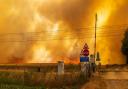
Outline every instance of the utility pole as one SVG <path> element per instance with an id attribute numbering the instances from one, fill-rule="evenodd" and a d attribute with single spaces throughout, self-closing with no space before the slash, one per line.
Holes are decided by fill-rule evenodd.
<path id="1" fill-rule="evenodd" d="M 96 46 L 97 38 L 96 40 L 97 36 L 97 13 L 95 16 L 95 37 L 94 50 L 94 58 L 96 61 Z"/>

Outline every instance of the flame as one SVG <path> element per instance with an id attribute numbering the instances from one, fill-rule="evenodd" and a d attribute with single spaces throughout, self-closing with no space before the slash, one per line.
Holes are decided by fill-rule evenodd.
<path id="1" fill-rule="evenodd" d="M 110 11 L 108 10 L 109 11 L 106 10 L 104 11 L 98 11 L 98 19 L 97 23 L 98 27 L 100 27 L 104 25 L 107 21 L 110 15 Z"/>
<path id="2" fill-rule="evenodd" d="M 40 63 L 44 62 L 45 63 L 52 62 L 52 60 L 53 62 L 52 57 L 48 49 L 46 49 L 45 45 L 46 47 L 46 45 L 39 43 L 37 42 L 39 41 L 35 42 L 35 44 L 32 48 L 33 55 L 32 53 L 33 57 L 32 55 L 32 60 L 28 62 L 31 63 L 36 63 L 34 62 Z M 50 33 L 53 34 L 54 37 L 57 37 L 57 33 L 59 29 L 59 23 L 53 24 L 50 23 L 47 29 L 47 31 L 52 31 Z M 46 22 L 50 20 L 48 20 L 44 19 L 46 20 Z M 44 39 L 43 39 L 41 40 L 46 40 Z M 47 33 L 49 34 L 49 32 Z M 40 36 L 39 38 L 41 38 Z"/>
<path id="3" fill-rule="evenodd" d="M 39 63 L 43 63 L 41 62 L 47 63 L 52 61 L 48 50 L 44 47 L 42 46 L 44 45 L 35 45 L 32 49 L 33 53 L 32 56 L 32 60 L 28 62 L 30 63 L 34 63 L 36 62 Z"/>
<path id="4" fill-rule="evenodd" d="M 108 21 L 110 17 L 113 13 L 114 12 L 118 9 L 117 4 L 118 3 L 120 5 L 124 4 L 124 1 L 122 0 L 118 0 L 116 4 L 114 0 L 105 0 L 100 6 L 97 10 L 98 17 L 97 18 L 97 27 L 101 27 L 111 22 L 108 22 Z M 98 46 L 99 45 L 97 49 L 102 53 L 102 57 L 100 58 L 102 59 L 101 62 L 103 64 L 108 64 L 108 60 L 110 60 L 109 56 L 107 55 L 111 55 L 111 50 L 110 52 L 109 45 L 111 44 L 108 43 L 108 39 L 106 38 L 107 39 L 100 37 L 97 39 Z M 97 33 L 103 32 L 107 29 L 101 29 L 97 28 Z M 102 44 L 100 43 L 102 40 Z"/>
<path id="5" fill-rule="evenodd" d="M 103 3 L 103 6 L 99 7 L 98 11 L 97 11 L 97 15 L 99 16 L 97 17 L 97 27 L 101 27 L 107 23 L 107 21 L 109 18 L 113 10 L 113 7 L 110 6 L 112 3 L 109 2 L 109 0 Z M 104 58 L 107 58 L 109 52 L 107 46 L 106 49 L 102 48 L 103 47 L 103 45 L 99 46 L 99 48 L 97 48 L 97 51 L 100 50 L 100 52 L 102 53 L 102 55 L 104 55 L 104 58 L 101 57 L 101 62 L 102 64 L 106 64 L 108 63 L 106 59 L 104 60 Z M 99 32 L 104 32 L 104 30 L 100 29 L 97 28 L 97 33 L 99 33 Z M 103 39 L 101 37 L 97 39 L 97 43 L 100 43 L 101 40 Z M 107 42 L 105 40 L 103 44 L 107 44 Z M 105 54 L 104 54 L 104 50 L 106 50 Z M 97 44 L 100 45 L 100 44 Z M 104 6 L 104 7 L 103 6 Z M 102 41 L 103 42 L 103 41 Z M 106 54 L 107 54 L 107 55 Z"/>
<path id="6" fill-rule="evenodd" d="M 112 14 L 122 5 L 127 1 L 125 0 L 117 0 L 116 2 L 113 0 L 94 0 L 94 3 L 90 0 L 71 0 L 67 2 L 66 0 L 0 0 L 0 12 L 1 10 L 0 17 L 0 29 L 1 29 L 0 33 L 9 33 L 13 32 L 20 33 L 26 33 L 21 36 L 17 36 L 22 39 L 23 36 L 23 40 L 17 39 L 19 38 L 13 37 L 18 41 L 26 41 L 23 45 L 17 46 L 18 43 L 12 43 L 13 47 L 9 44 L 3 45 L 1 45 L 0 49 L 3 50 L 7 49 L 7 50 L 6 54 L 1 51 L 1 56 L 3 55 L 9 57 L 7 56 L 14 55 L 19 57 L 17 58 L 21 57 L 21 59 L 25 59 L 25 62 L 51 62 L 59 60 L 64 60 L 67 62 L 71 62 L 75 63 L 78 62 L 79 52 L 86 41 L 89 45 L 90 49 L 92 52 L 94 47 L 93 44 L 94 41 L 92 37 L 91 41 L 87 39 L 78 39 L 82 36 L 93 37 L 90 31 L 90 33 L 82 32 L 86 30 L 80 29 L 82 30 L 76 30 L 77 28 L 86 27 L 87 25 L 92 26 L 94 25 L 93 20 L 91 19 L 95 14 L 93 13 L 97 13 L 98 17 L 97 26 L 101 27 L 110 23 L 109 20 Z M 99 37 L 97 40 L 98 46 L 97 50 L 106 58 L 102 60 L 103 64 L 107 63 L 108 55 L 110 55 L 111 51 L 110 50 L 110 43 L 108 43 L 108 39 L 104 39 Z M 103 32 L 106 30 L 97 28 L 98 33 L 99 32 Z M 60 38 L 65 39 L 67 40 L 49 40 L 52 39 L 62 39 Z M 33 41 L 29 43 L 25 40 Z M 105 45 L 109 45 L 109 46 L 104 48 Z M 77 46 L 78 44 L 79 48 L 77 49 L 76 45 Z M 31 34 L 33 33 L 39 33 L 37 34 Z M 27 34 L 29 31 L 31 33 Z M 28 55 L 32 57 L 29 58 Z M 99 42 L 102 41 L 102 43 Z M 74 39 L 69 39 L 72 38 Z M 35 41 L 38 40 L 40 41 Z"/>
<path id="7" fill-rule="evenodd" d="M 97 23 L 99 27 L 100 27 L 106 24 L 107 22 L 107 21 L 114 10 L 116 10 L 116 5 L 114 1 L 113 0 L 109 1 L 111 0 L 105 0 L 100 6 L 99 8 L 98 6 L 97 12 L 98 16 L 98 20 Z"/>
<path id="8" fill-rule="evenodd" d="M 55 23 L 57 24 L 54 24 L 53 30 L 53 34 L 56 34 L 58 32 L 59 28 L 59 23 Z"/>

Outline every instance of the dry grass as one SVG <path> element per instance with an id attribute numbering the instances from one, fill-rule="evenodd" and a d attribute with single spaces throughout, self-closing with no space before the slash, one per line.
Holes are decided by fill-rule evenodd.
<path id="1" fill-rule="evenodd" d="M 67 88 L 72 89 L 79 89 L 78 87 L 82 84 L 86 82 L 87 80 L 86 76 L 82 75 L 80 71 L 80 65 L 72 65 L 74 64 L 69 65 L 65 65 L 65 73 L 62 75 L 58 75 L 57 72 L 57 65 L 53 65 L 47 66 L 49 65 L 41 66 L 40 64 L 40 67 L 36 65 L 32 64 L 30 64 L 34 66 L 31 66 L 29 65 L 25 66 L 24 64 L 23 68 L 20 64 L 20 66 L 12 65 L 7 66 L 1 65 L 0 64 L 0 69 L 2 68 L 4 69 L 0 71 L 0 84 L 8 84 L 20 86 L 24 86 L 41 87 L 48 87 L 50 89 L 69 89 Z M 13 89 L 15 89 L 14 87 Z"/>
<path id="2" fill-rule="evenodd" d="M 70 73 L 66 73 L 63 75 L 59 75 L 55 73 L 47 73 L 43 74 L 45 73 L 33 72 L 24 72 L 26 73 L 20 72 L 7 72 L 3 71 L 5 72 L 0 72 L 0 84 L 18 85 L 23 86 L 23 85 L 28 86 L 38 87 L 42 86 L 49 87 L 51 89 L 54 87 L 59 89 L 61 87 L 67 87 L 65 86 L 71 87 L 71 86 L 80 84 L 85 83 L 85 79 L 84 76 L 83 76 L 79 73 L 78 72 Z"/>

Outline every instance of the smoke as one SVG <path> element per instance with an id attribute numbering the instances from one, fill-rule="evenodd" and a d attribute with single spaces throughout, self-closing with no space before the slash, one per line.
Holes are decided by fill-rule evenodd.
<path id="1" fill-rule="evenodd" d="M 125 63 L 125 59 L 121 52 L 121 45 L 123 37 L 124 32 L 127 27 L 128 21 L 126 18 L 128 18 L 127 14 L 128 14 L 126 9 L 128 4 L 128 2 L 124 0 L 118 0 L 115 2 L 112 0 L 111 1 L 112 2 L 109 2 L 109 0 L 107 1 L 110 3 L 108 4 L 105 6 L 104 4 L 104 10 L 109 13 L 109 15 L 106 22 L 102 25 L 108 25 L 108 26 L 110 25 L 111 27 L 104 29 L 100 30 L 105 34 L 105 33 L 110 35 L 110 37 L 108 36 L 109 37 L 104 37 L 97 39 L 99 40 L 98 49 L 100 52 L 102 56 L 102 63 L 105 64 L 121 64 Z M 120 34 L 116 36 L 114 34 Z"/>
<path id="2" fill-rule="evenodd" d="M 0 19 L 0 31 L 1 35 L 0 39 L 1 43 L 0 49 L 1 63 L 19 63 L 42 62 L 55 62 L 59 60 L 65 60 L 65 62 L 71 62 L 75 63 L 78 62 L 81 49 L 85 42 L 87 42 L 90 48 L 90 52 L 93 53 L 93 49 L 94 47 L 93 45 L 94 39 L 90 37 L 93 37 L 93 29 L 80 29 L 78 28 L 87 27 L 94 27 L 94 17 L 97 12 L 98 16 L 98 26 L 118 24 L 127 24 L 128 20 L 125 19 L 128 18 L 127 7 L 128 3 L 124 0 L 117 0 L 116 2 L 113 0 L 68 0 L 70 1 L 62 0 L 0 0 L 0 12 L 1 10 Z M 97 44 L 97 49 L 101 54 L 102 62 L 103 64 L 107 63 L 107 60 L 110 59 L 112 64 L 113 63 L 124 63 L 124 61 L 122 61 L 122 56 L 120 50 L 122 36 L 117 38 L 120 38 L 114 42 L 116 42 L 117 43 L 113 43 L 113 38 L 111 39 L 99 37 L 97 41 L 98 45 Z M 98 32 L 103 32 L 107 34 L 105 30 L 113 30 L 111 29 L 98 29 Z M 113 45 L 118 44 L 117 48 Z M 116 57 L 117 61 L 112 59 L 115 59 Z"/>

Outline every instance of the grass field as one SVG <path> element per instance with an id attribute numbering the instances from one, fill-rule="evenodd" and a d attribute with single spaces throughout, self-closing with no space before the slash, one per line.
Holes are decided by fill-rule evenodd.
<path id="1" fill-rule="evenodd" d="M 32 64 L 30 65 L 0 65 L 0 89 L 79 89 L 80 84 L 85 83 L 86 80 L 81 73 L 78 65 L 66 65 L 65 68 L 65 73 L 62 75 L 58 75 L 57 72 L 57 65 L 54 64 L 50 65 L 36 65 Z M 38 71 L 38 68 L 40 68 L 40 71 Z"/>
<path id="2" fill-rule="evenodd" d="M 4 84 L 0 84 L 0 89 L 45 89 L 45 87 L 32 87 L 28 86 L 16 85 Z"/>

